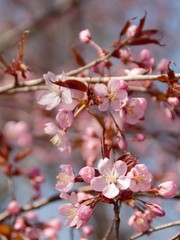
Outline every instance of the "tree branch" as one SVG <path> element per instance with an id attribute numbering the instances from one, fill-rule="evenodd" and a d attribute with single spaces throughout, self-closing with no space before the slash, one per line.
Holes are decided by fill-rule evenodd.
<path id="1" fill-rule="evenodd" d="M 129 240 L 133 240 L 143 236 L 146 234 L 152 233 L 156 231 L 158 231 L 171 227 L 175 226 L 179 226 L 180 225 L 180 221 L 176 221 L 169 223 L 165 224 L 152 228 L 149 229 L 148 232 L 135 234 L 135 235 L 129 238 Z"/>
<path id="2" fill-rule="evenodd" d="M 61 200 L 58 193 L 58 195 L 55 195 L 51 197 L 38 200 L 33 202 L 34 203 L 29 203 L 25 205 L 21 208 L 20 213 L 40 208 L 48 204 L 49 203 L 55 202 L 56 201 Z M 0 213 L 0 222 L 4 221 L 6 219 L 10 216 L 7 210 L 3 211 L 5 212 Z"/>
<path id="3" fill-rule="evenodd" d="M 157 75 L 145 75 L 127 76 L 123 76 L 103 77 L 81 77 L 69 76 L 69 73 L 72 73 L 68 71 L 67 75 L 66 80 L 75 80 L 86 83 L 106 83 L 111 80 L 113 79 L 117 79 L 127 81 L 144 81 L 148 80 L 153 81 L 161 81 L 158 79 L 168 79 L 168 75 L 167 74 Z M 0 94 L 11 94 L 19 92 L 24 92 L 41 90 L 45 90 L 47 89 L 44 84 L 43 86 L 42 83 L 44 83 L 44 82 L 43 78 L 35 79 L 28 81 L 25 82 L 17 87 L 16 87 L 12 84 L 5 86 L 0 87 Z M 147 92 L 147 89 L 144 87 L 131 87 L 133 86 L 129 87 L 129 90 L 141 91 L 142 92 Z M 180 78 L 180 73 L 176 73 L 178 74 L 175 74 L 176 78 Z M 58 78 L 61 79 L 61 75 L 57 75 Z M 83 68 L 79 68 L 77 69 L 81 69 Z"/>

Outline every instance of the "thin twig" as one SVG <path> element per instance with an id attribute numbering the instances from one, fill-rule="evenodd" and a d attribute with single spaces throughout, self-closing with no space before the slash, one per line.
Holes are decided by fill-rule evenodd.
<path id="1" fill-rule="evenodd" d="M 47 198 L 42 199 L 32 202 L 34 203 L 29 203 L 25 205 L 21 208 L 20 213 L 28 211 L 35 209 L 42 208 L 40 207 L 46 206 L 44 205 L 57 201 L 62 199 L 58 196 L 60 195 L 54 195 L 54 196 Z M 6 209 L 5 211 L 0 214 L 0 222 L 1 222 L 8 218 L 9 217 L 11 216 L 9 214 Z"/>
<path id="2" fill-rule="evenodd" d="M 110 235 L 112 231 L 114 224 L 115 221 L 113 220 L 110 225 L 106 231 L 104 237 L 100 240 L 107 240 L 107 239 Z"/>
<path id="3" fill-rule="evenodd" d="M 113 79 L 117 79 L 127 81 L 144 81 L 148 80 L 153 81 L 157 81 L 162 78 L 165 79 L 167 78 L 168 80 L 168 76 L 167 74 L 163 74 L 161 75 L 146 75 L 126 76 L 122 76 L 102 77 L 82 77 L 68 76 L 67 74 L 66 80 L 75 80 L 80 81 L 86 83 L 106 83 L 111 80 Z M 12 94 L 13 93 L 20 92 L 35 91 L 40 90 L 44 90 L 47 88 L 40 84 L 44 83 L 43 77 L 38 79 L 34 79 L 34 80 L 27 81 L 20 85 L 18 88 L 14 87 L 15 86 L 11 84 L 9 85 L 0 87 L 0 93 Z M 137 87 L 129 86 L 129 90 L 133 90 L 138 91 L 145 92 L 148 90 L 144 87 Z M 178 74 L 175 74 L 176 78 L 180 78 L 180 73 L 176 73 Z M 61 79 L 61 75 L 57 75 L 58 78 Z M 77 71 L 79 69 L 78 67 Z"/>
<path id="4" fill-rule="evenodd" d="M 180 221 L 176 221 L 169 223 L 165 224 L 152 228 L 151 228 L 148 230 L 148 234 L 152 233 L 156 231 L 158 231 L 171 227 L 175 226 L 179 226 L 180 225 Z M 147 232 L 143 233 L 140 233 L 136 234 L 129 238 L 129 240 L 133 240 L 141 237 L 145 235 L 146 233 L 147 235 Z"/>

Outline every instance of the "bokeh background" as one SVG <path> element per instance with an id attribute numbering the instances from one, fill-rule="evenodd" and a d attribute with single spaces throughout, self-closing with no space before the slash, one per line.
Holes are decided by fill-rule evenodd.
<path id="1" fill-rule="evenodd" d="M 165 47 L 153 46 L 149 46 L 152 55 L 158 63 L 162 57 L 174 61 L 173 69 L 177 72 L 180 72 L 180 30 L 179 26 L 180 22 L 180 1 L 176 0 L 135 0 L 73 0 L 33 0 L 29 1 L 23 0 L 0 0 L 0 52 L 9 63 L 16 56 L 18 40 L 24 30 L 30 31 L 27 38 L 25 49 L 24 61 L 30 67 L 31 71 L 28 75 L 28 79 L 38 78 L 48 71 L 59 73 L 70 70 L 75 69 L 77 66 L 72 53 L 72 48 L 77 47 L 87 62 L 96 57 L 96 52 L 88 46 L 82 45 L 79 41 L 78 35 L 81 30 L 88 28 L 92 32 L 94 40 L 105 49 L 109 49 L 113 42 L 118 36 L 121 29 L 127 20 L 136 17 L 135 23 L 147 12 L 146 28 L 156 28 L 160 30 L 161 42 L 165 44 Z M 57 193 L 54 189 L 54 186 L 59 169 L 60 162 L 72 162 L 72 158 L 63 158 L 60 154 L 57 160 L 57 151 L 52 149 L 47 138 L 41 140 L 41 131 L 43 131 L 43 124 L 42 119 L 38 120 L 38 110 L 36 104 L 37 94 L 32 92 L 31 96 L 18 94 L 18 96 L 2 96 L 0 103 L 0 126 L 2 129 L 6 121 L 14 120 L 16 121 L 23 120 L 28 122 L 36 135 L 34 142 L 35 146 L 51 152 L 47 155 L 45 151 L 37 150 L 23 165 L 30 165 L 37 164 L 42 168 L 43 174 L 47 178 L 47 182 L 43 186 L 43 196 L 47 197 Z M 163 163 L 163 158 L 166 157 L 173 163 L 180 158 L 177 147 L 171 148 L 177 140 L 167 139 L 161 135 L 160 140 L 164 147 L 159 145 L 154 141 L 143 144 L 138 148 L 134 149 L 130 145 L 131 150 L 153 169 L 156 170 L 158 175 Z M 95 228 L 96 233 L 92 239 L 101 239 L 111 220 L 113 218 L 111 206 L 107 207 L 102 205 L 98 207 L 92 222 Z M 153 225 L 158 225 L 170 221 L 179 219 L 179 213 L 175 210 L 177 202 L 173 200 L 166 200 L 163 205 L 167 212 L 166 218 L 158 218 Z M 31 194 L 31 190 L 29 186 L 21 183 L 24 179 L 17 179 L 15 182 L 15 187 L 17 198 L 23 204 L 27 203 Z M 127 217 L 132 214 L 132 210 L 123 207 L 121 214 L 122 223 L 121 228 L 121 239 L 127 240 L 134 230 L 127 226 Z M 57 202 L 37 210 L 39 215 L 43 219 L 59 216 L 57 209 L 59 203 Z M 161 117 L 158 118 L 158 111 L 154 105 L 154 116 L 148 115 L 149 120 L 146 124 L 149 129 L 152 129 L 151 122 L 156 114 L 157 122 L 155 126 L 153 125 L 154 130 L 159 130 L 163 132 L 169 122 L 163 121 Z M 4 209 L 8 201 L 6 177 L 1 176 L 0 197 L 0 210 Z M 165 230 L 163 235 L 161 232 L 155 233 L 148 238 L 154 240 L 160 238 L 165 240 L 176 234 L 178 227 Z M 83 165 L 82 160 L 79 153 L 75 151 L 73 157 L 74 165 L 78 168 Z M 172 179 L 179 170 L 180 166 L 178 162 L 175 169 L 172 163 L 168 173 Z M 60 233 L 60 239 L 70 239 L 70 234 L 68 229 L 63 229 Z M 175 121 L 172 125 L 172 128 L 175 132 L 180 133 L 179 123 Z M 32 110 L 37 113 L 35 121 L 31 114 Z M 79 239 L 78 233 L 75 233 L 75 239 Z M 1 71 L 0 77 L 4 78 L 3 71 Z M 43 112 L 44 116 L 49 117 L 47 113 Z M 146 235 L 140 239 L 148 239 Z M 156 157 L 156 161 L 151 160 Z M 2 110 L 6 108 L 5 112 Z"/>

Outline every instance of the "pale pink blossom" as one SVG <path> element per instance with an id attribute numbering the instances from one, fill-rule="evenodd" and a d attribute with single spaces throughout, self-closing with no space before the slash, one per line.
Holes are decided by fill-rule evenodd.
<path id="1" fill-rule="evenodd" d="M 87 166 L 85 167 L 84 167 L 80 170 L 79 174 L 86 183 L 90 183 L 90 182 L 95 175 L 95 171 L 93 167 Z"/>
<path id="2" fill-rule="evenodd" d="M 48 239 L 55 239 L 57 236 L 57 231 L 54 229 L 50 227 L 45 227 L 42 231 L 43 235 Z"/>
<path id="3" fill-rule="evenodd" d="M 150 51 L 147 49 L 142 49 L 140 53 L 141 61 L 141 62 L 145 68 L 154 68 L 155 64 L 155 59 L 152 57 L 151 56 Z"/>
<path id="4" fill-rule="evenodd" d="M 15 215 L 20 212 L 21 207 L 19 203 L 16 201 L 15 200 L 11 201 L 8 205 L 7 210 L 10 215 Z"/>
<path id="5" fill-rule="evenodd" d="M 15 145 L 22 147 L 23 147 L 31 145 L 32 141 L 32 135 L 30 134 L 30 130 L 28 124 L 24 121 L 14 122 L 16 121 L 10 121 L 6 123 L 3 129 L 3 132 L 7 141 L 8 142 Z"/>
<path id="6" fill-rule="evenodd" d="M 146 166 L 147 165 L 142 164 L 138 164 L 130 170 L 131 171 L 127 173 L 127 177 L 131 180 L 130 185 L 129 187 L 131 191 L 135 192 L 139 192 L 139 191 L 143 192 L 147 191 L 151 188 L 152 174 L 151 174 Z"/>
<path id="7" fill-rule="evenodd" d="M 128 223 L 129 225 L 134 227 L 137 232 L 144 232 L 148 231 L 149 227 L 150 229 L 150 224 L 152 219 L 151 214 L 150 215 L 149 211 L 145 210 L 145 212 L 143 212 L 136 210 L 134 214 L 135 215 L 133 215 L 129 218 Z"/>
<path id="8" fill-rule="evenodd" d="M 58 218 L 53 218 L 49 220 L 45 223 L 48 225 L 48 226 L 56 230 L 57 231 L 59 231 L 62 227 L 62 221 Z"/>
<path id="9" fill-rule="evenodd" d="M 38 219 L 38 215 L 34 212 L 30 211 L 31 212 L 27 212 L 25 215 L 25 219 L 30 220 L 37 220 Z"/>
<path id="10" fill-rule="evenodd" d="M 58 180 L 55 186 L 55 188 L 59 191 L 64 192 L 68 192 L 72 187 L 74 183 L 75 177 L 73 170 L 71 165 L 61 165 L 60 167 L 61 171 L 57 177 L 56 177 Z"/>
<path id="11" fill-rule="evenodd" d="M 161 74 L 166 73 L 168 68 L 169 63 L 170 61 L 164 58 L 162 59 L 161 59 L 157 67 L 158 73 Z"/>
<path id="12" fill-rule="evenodd" d="M 109 81 L 107 86 L 104 84 L 100 84 L 98 83 L 94 85 L 94 89 L 93 89 L 96 96 L 100 98 L 100 101 L 98 105 L 100 111 L 107 111 L 110 106 L 113 110 L 118 111 L 120 108 L 120 104 L 127 99 L 127 92 L 126 90 L 128 85 L 122 80 L 114 79 L 113 79 Z"/>
<path id="13" fill-rule="evenodd" d="M 163 197 L 166 198 L 172 198 L 176 195 L 177 187 L 176 183 L 175 183 L 172 181 L 169 181 L 162 183 L 159 185 L 158 184 L 157 190 L 158 194 Z"/>
<path id="14" fill-rule="evenodd" d="M 119 160 L 114 163 L 111 159 L 105 158 L 101 159 L 98 165 L 98 170 L 101 175 L 97 177 L 94 177 L 91 181 L 91 186 L 93 190 L 101 192 L 106 197 L 111 199 L 112 198 L 116 197 L 120 192 L 120 190 L 123 190 L 128 188 L 130 184 L 130 181 L 125 175 L 127 171 L 127 165 L 124 161 Z"/>
<path id="15" fill-rule="evenodd" d="M 82 227 L 81 230 L 82 236 L 84 237 L 92 235 L 94 232 L 94 227 L 91 225 L 86 225 Z"/>
<path id="16" fill-rule="evenodd" d="M 47 105 L 45 109 L 50 110 L 57 106 L 61 102 L 67 103 L 68 104 L 72 103 L 71 91 L 68 89 L 57 85 L 54 83 L 58 80 L 56 76 L 52 72 L 48 72 L 48 73 L 43 75 L 47 88 L 48 86 L 49 93 L 43 95 L 38 101 L 39 104 L 42 105 Z M 66 80 L 65 79 L 65 76 L 63 73 L 62 81 Z"/>
<path id="17" fill-rule="evenodd" d="M 82 43 L 87 43 L 91 40 L 91 36 L 92 37 L 90 32 L 89 29 L 84 29 L 86 30 L 82 30 L 79 34 L 79 38 Z"/>
<path id="18" fill-rule="evenodd" d="M 145 98 L 130 98 L 120 106 L 120 110 L 119 112 L 120 118 L 124 120 L 126 122 L 130 124 L 135 124 L 141 119 L 144 117 L 144 114 L 147 107 L 147 102 Z"/>
<path id="19" fill-rule="evenodd" d="M 138 67 L 134 68 L 130 70 L 126 69 L 124 70 L 126 75 L 131 76 L 142 75 L 147 73 L 147 69 L 143 68 L 139 68 Z"/>
<path id="20" fill-rule="evenodd" d="M 72 111 L 67 111 L 63 109 L 59 109 L 59 111 L 57 115 L 56 116 L 56 120 L 61 128 L 66 128 L 70 127 L 73 123 L 74 119 L 74 115 L 73 115 Z"/>
<path id="21" fill-rule="evenodd" d="M 56 145 L 59 151 L 64 152 L 70 153 L 71 151 L 71 147 L 70 142 L 67 136 L 64 131 L 58 128 L 54 123 L 50 122 L 51 123 L 46 123 L 45 126 L 44 130 L 46 134 L 50 135 L 54 135 L 51 139 L 50 141 L 55 145 Z"/>
<path id="22" fill-rule="evenodd" d="M 59 210 L 59 213 L 65 216 L 67 216 L 67 219 L 64 224 L 66 226 L 73 227 L 71 226 L 76 226 L 76 228 L 78 228 L 86 224 L 87 222 L 90 218 L 93 212 L 93 210 L 90 206 L 83 204 L 80 203 L 78 197 L 78 195 L 74 192 L 72 192 L 70 196 L 64 194 L 62 195 L 70 201 L 70 203 L 64 204 L 61 205 L 58 210 Z"/>

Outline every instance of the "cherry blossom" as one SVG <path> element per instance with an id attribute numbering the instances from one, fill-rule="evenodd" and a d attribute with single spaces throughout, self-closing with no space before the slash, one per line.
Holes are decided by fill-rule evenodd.
<path id="1" fill-rule="evenodd" d="M 70 142 L 64 131 L 58 128 L 54 123 L 50 122 L 48 123 L 46 123 L 45 126 L 44 130 L 46 134 L 53 135 L 54 135 L 51 139 L 50 141 L 55 145 L 58 147 L 59 151 L 64 152 L 70 153 L 71 151 L 71 147 Z"/>
<path id="2" fill-rule="evenodd" d="M 71 226 L 76 226 L 76 228 L 78 228 L 86 224 L 87 222 L 90 218 L 93 212 L 93 209 L 89 206 L 84 204 L 80 204 L 78 196 L 75 192 L 72 192 L 71 195 L 65 195 L 65 198 L 69 198 L 67 199 L 71 202 L 70 203 L 64 204 L 59 207 L 59 213 L 65 216 L 67 216 L 67 219 L 64 224 L 66 226 L 73 227 Z M 63 197 L 64 195 L 65 194 L 61 195 Z"/>
<path id="3" fill-rule="evenodd" d="M 127 85 L 128 86 L 124 81 L 116 79 L 113 79 L 109 81 L 107 86 L 103 84 L 98 84 L 100 83 L 95 84 L 94 88 L 93 89 L 96 96 L 100 98 L 100 102 L 98 106 L 100 111 L 107 111 L 110 106 L 113 110 L 117 111 L 121 108 L 120 107 L 121 102 L 127 99 L 127 91 L 124 89 L 127 89 Z"/>
<path id="4" fill-rule="evenodd" d="M 61 128 L 66 128 L 70 127 L 73 123 L 74 117 L 72 112 L 71 111 L 67 111 L 63 109 L 59 109 L 59 111 L 57 115 L 56 116 L 56 120 Z"/>
<path id="5" fill-rule="evenodd" d="M 48 72 L 48 73 L 43 75 L 43 77 L 45 80 L 46 85 L 48 88 L 50 92 L 46 94 L 43 95 L 38 101 L 39 104 L 42 105 L 47 105 L 45 109 L 50 110 L 57 106 L 61 102 L 67 103 L 68 104 L 72 103 L 71 91 L 68 89 L 63 87 L 59 87 L 59 86 L 53 83 L 57 81 L 57 77 L 52 72 Z M 62 81 L 66 80 L 65 79 L 65 77 L 63 73 Z"/>
<path id="6" fill-rule="evenodd" d="M 131 171 L 127 173 L 127 177 L 131 180 L 130 185 L 129 187 L 131 191 L 136 192 L 143 191 L 141 192 L 148 191 L 150 189 L 151 185 L 152 178 L 152 174 L 149 171 L 147 167 L 143 164 L 138 164 L 130 170 Z"/>
<path id="7" fill-rule="evenodd" d="M 56 186 L 55 184 L 55 188 L 59 191 L 64 192 L 68 192 L 72 187 L 73 186 L 75 177 L 71 165 L 61 165 L 60 167 L 61 171 L 57 177 L 56 177 L 58 180 Z"/>
<path id="8" fill-rule="evenodd" d="M 143 212 L 136 210 L 134 214 L 135 215 L 133 215 L 129 218 L 128 223 L 129 225 L 134 227 L 137 232 L 144 232 L 148 231 L 149 227 L 150 229 L 150 225 L 152 218 L 152 217 L 149 211 L 150 210 L 146 210 Z"/>
<path id="9" fill-rule="evenodd" d="M 22 147 L 28 146 L 32 144 L 32 135 L 30 134 L 30 130 L 28 124 L 24 121 L 14 122 L 16 121 L 10 121 L 6 123 L 3 129 L 3 134 L 4 132 L 5 137 L 10 144 L 16 145 Z"/>
<path id="10" fill-rule="evenodd" d="M 98 165 L 98 170 L 101 175 L 97 177 L 94 177 L 91 181 L 91 185 L 94 190 L 102 192 L 103 195 L 108 198 L 113 198 L 117 196 L 120 192 L 120 190 L 123 190 L 128 188 L 130 184 L 130 181 L 125 175 L 127 171 L 127 167 L 126 163 L 120 160 L 119 160 L 114 163 L 111 159 L 106 158 L 102 159 L 101 159 Z"/>
<path id="11" fill-rule="evenodd" d="M 124 120 L 126 122 L 130 124 L 136 124 L 139 120 L 143 118 L 145 110 L 146 110 L 147 106 L 147 102 L 145 98 L 130 98 L 120 106 L 120 112 L 119 110 L 120 116 L 120 118 Z"/>
<path id="12" fill-rule="evenodd" d="M 79 34 L 79 38 L 82 43 L 87 43 L 91 40 L 91 36 L 92 37 L 90 32 L 89 29 L 84 29 L 86 30 L 82 30 Z"/>

